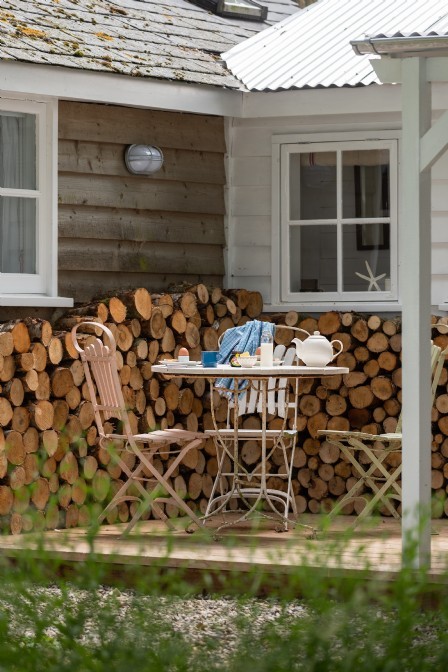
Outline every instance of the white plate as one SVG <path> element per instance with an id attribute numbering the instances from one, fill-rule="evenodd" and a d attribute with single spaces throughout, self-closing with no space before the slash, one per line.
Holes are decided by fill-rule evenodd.
<path id="1" fill-rule="evenodd" d="M 200 366 L 201 362 L 193 360 L 186 362 L 179 362 L 178 360 L 174 359 L 162 359 L 164 360 L 159 360 L 159 362 L 157 363 L 164 365 L 168 367 L 172 366 L 173 367 L 184 367 L 182 366 L 191 367 Z"/>
<path id="2" fill-rule="evenodd" d="M 273 365 L 276 366 L 280 366 L 282 364 L 282 360 L 280 359 L 276 359 L 273 361 Z M 255 366 L 260 366 L 260 362 L 258 360 L 255 364 Z"/>

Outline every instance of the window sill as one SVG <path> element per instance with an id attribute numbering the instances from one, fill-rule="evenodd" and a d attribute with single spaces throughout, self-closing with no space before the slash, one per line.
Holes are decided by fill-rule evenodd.
<path id="1" fill-rule="evenodd" d="M 74 303 L 73 299 L 68 297 L 37 295 L 32 294 L 28 295 L 4 295 L 0 294 L 0 306 L 19 307 L 72 307 Z"/>
<path id="2" fill-rule="evenodd" d="M 378 312 L 383 313 L 391 312 L 392 313 L 400 313 L 402 309 L 401 303 L 397 302 L 364 302 L 347 304 L 335 302 L 328 302 L 309 304 L 297 302 L 288 304 L 266 304 L 263 308 L 264 312 L 287 312 L 291 310 L 296 310 L 305 313 L 322 313 L 331 311 L 368 313 L 370 314 Z"/>

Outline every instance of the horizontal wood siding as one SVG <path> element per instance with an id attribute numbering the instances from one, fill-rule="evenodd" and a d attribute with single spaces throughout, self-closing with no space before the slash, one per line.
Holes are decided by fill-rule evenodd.
<path id="1" fill-rule="evenodd" d="M 432 256 L 432 280 L 431 291 L 432 303 L 436 306 L 448 301 L 448 201 L 446 196 L 448 192 L 448 154 L 444 153 L 441 157 L 434 165 L 431 172 L 432 182 L 432 192 L 431 196 L 432 214 L 431 234 Z"/>
<path id="2" fill-rule="evenodd" d="M 183 276 L 187 274 L 201 274 L 204 264 L 223 273 L 222 255 L 218 246 L 201 245 L 201 256 L 196 253 L 197 244 L 150 243 L 139 241 L 129 241 L 89 240 L 88 245 L 85 239 L 64 239 L 64 245 L 60 252 L 60 265 L 67 268 L 74 267 L 81 272 L 96 271 L 113 271 L 117 273 L 140 272 L 163 274 L 170 270 Z"/>
<path id="3" fill-rule="evenodd" d="M 314 122 L 309 117 L 265 118 L 233 120 L 229 131 L 228 142 L 231 149 L 228 168 L 229 182 L 228 201 L 229 205 L 228 234 L 227 282 L 230 287 L 245 287 L 249 289 L 257 289 L 262 292 L 265 304 L 271 304 L 271 240 L 279 232 L 272 232 L 272 139 L 274 135 L 325 133 L 331 138 L 332 133 L 357 131 L 390 130 L 397 128 L 397 116 L 393 114 L 388 115 L 365 114 L 347 116 L 345 120 L 341 117 L 328 115 L 325 121 L 321 118 Z M 448 201 L 446 197 L 448 190 L 448 153 L 445 153 L 434 166 L 432 172 L 432 303 L 435 307 L 448 299 Z M 329 105 L 331 105 L 331 92 L 329 92 Z"/>
<path id="4" fill-rule="evenodd" d="M 98 287 L 113 289 L 142 286 L 158 291 L 173 283 L 200 282 L 221 286 L 224 272 L 223 252 L 224 242 L 224 188 L 225 180 L 224 159 L 225 145 L 222 119 L 217 117 L 72 102 L 60 102 L 59 111 L 59 294 L 74 296 L 75 301 L 86 301 L 98 292 Z M 152 144 L 161 148 L 165 158 L 163 168 L 152 176 L 137 176 L 129 174 L 123 161 L 126 146 L 133 143 Z"/>

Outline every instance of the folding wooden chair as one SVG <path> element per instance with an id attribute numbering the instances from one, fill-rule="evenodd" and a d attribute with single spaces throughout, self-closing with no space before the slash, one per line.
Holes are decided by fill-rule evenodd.
<path id="1" fill-rule="evenodd" d="M 353 529 L 381 503 L 382 503 L 393 517 L 399 520 L 400 516 L 390 499 L 401 501 L 402 497 L 402 489 L 399 479 L 402 472 L 402 464 L 393 467 L 386 463 L 390 453 L 401 452 L 402 447 L 401 414 L 400 414 L 395 432 L 375 435 L 357 431 L 319 430 L 318 434 L 330 443 L 338 447 L 342 453 L 353 466 L 355 471 L 359 478 L 353 486 L 338 502 L 328 515 L 330 520 L 343 509 L 345 505 L 352 501 L 361 499 L 365 501 L 365 506 L 351 527 Z M 432 401 L 434 402 L 437 387 L 443 367 L 447 350 L 442 351 L 440 347 L 431 343 L 431 368 L 432 374 L 431 387 Z M 364 492 L 366 486 L 370 488 L 368 492 Z"/>
<path id="2" fill-rule="evenodd" d="M 149 509 L 171 529 L 176 529 L 162 509 L 160 505 L 170 503 L 175 505 L 187 515 L 197 526 L 202 526 L 201 522 L 193 511 L 173 488 L 169 480 L 189 450 L 199 446 L 206 437 L 202 433 L 176 429 L 157 430 L 146 434 L 133 434 L 123 396 L 117 368 L 116 345 L 112 332 L 102 324 L 90 322 L 77 324 L 71 331 L 74 346 L 80 355 L 85 374 L 99 435 L 99 444 L 110 452 L 128 478 L 116 493 L 97 519 L 99 523 L 104 519 L 109 511 L 124 501 L 139 502 L 134 514 L 122 534 L 127 535 L 144 513 Z M 79 345 L 77 332 L 82 330 L 87 324 L 103 331 L 109 339 L 109 345 L 105 345 L 100 339 L 96 338 L 84 348 Z M 169 464 L 168 468 L 162 476 L 152 462 L 156 453 L 168 450 L 175 458 Z M 117 433 L 106 433 L 104 423 L 111 419 L 117 419 Z M 136 459 L 134 467 L 130 468 L 123 455 L 129 451 Z M 184 445 L 176 451 L 171 449 L 172 444 Z M 131 487 L 139 495 L 127 494 Z"/>

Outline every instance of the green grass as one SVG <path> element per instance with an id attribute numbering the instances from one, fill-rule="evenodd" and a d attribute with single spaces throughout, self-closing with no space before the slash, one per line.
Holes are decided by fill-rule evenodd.
<path id="1" fill-rule="evenodd" d="M 269 582 L 256 569 L 250 574 L 202 575 L 202 584 L 193 583 L 186 571 L 161 572 L 161 567 L 144 567 L 123 569 L 114 575 L 93 556 L 85 562 L 77 564 L 69 572 L 45 555 L 44 547 L 39 558 L 30 556 L 12 562 L 4 560 L 0 568 L 0 671 L 29 672 L 142 672 L 150 671 L 189 672 L 295 672 L 436 672 L 448 669 L 448 601 L 443 587 L 435 588 L 427 584 L 424 572 L 401 571 L 396 581 L 382 584 L 361 576 L 348 580 L 329 579 L 309 568 L 297 568 L 289 578 L 273 577 Z"/>

